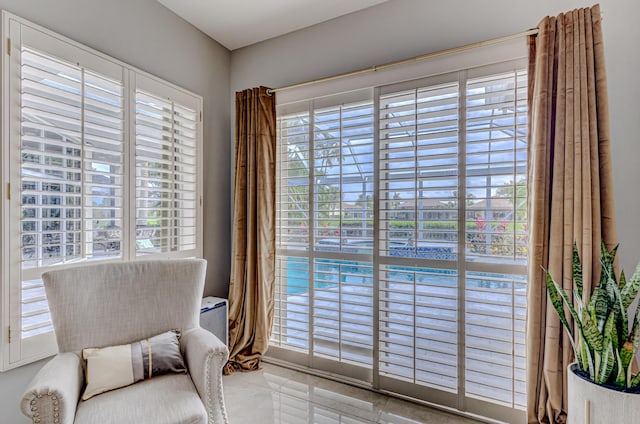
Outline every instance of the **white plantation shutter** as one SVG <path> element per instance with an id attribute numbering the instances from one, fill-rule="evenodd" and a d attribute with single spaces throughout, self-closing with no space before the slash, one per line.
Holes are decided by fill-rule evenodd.
<path id="1" fill-rule="evenodd" d="M 373 312 L 373 265 L 371 261 L 373 249 L 373 107 L 369 91 L 348 99 L 325 99 L 321 102 L 308 103 L 278 118 L 278 136 L 277 241 L 276 294 L 274 328 L 272 335 L 272 346 L 282 347 L 315 356 L 317 363 L 339 364 L 368 370 L 372 363 L 373 339 L 371 320 Z"/>
<path id="2" fill-rule="evenodd" d="M 466 114 L 467 150 L 466 163 L 467 239 L 471 241 L 468 255 L 475 258 L 501 262 L 526 261 L 526 211 L 527 145 L 527 77 L 524 71 L 471 79 L 467 83 Z"/>
<path id="3" fill-rule="evenodd" d="M 174 162 L 174 204 L 176 209 L 175 224 L 175 248 L 179 251 L 196 251 L 197 247 L 198 215 L 198 207 L 200 200 L 198 190 L 198 150 L 197 145 L 198 135 L 197 123 L 199 114 L 195 107 L 191 109 L 174 103 L 174 147 L 175 151 Z"/>
<path id="4" fill-rule="evenodd" d="M 10 196 L 2 210 L 2 232 L 6 237 L 2 252 L 3 284 L 9 296 L 2 299 L 10 320 L 2 327 L 3 369 L 11 368 L 55 353 L 55 340 L 41 273 L 91 262 L 134 259 L 140 253 L 156 253 L 166 256 L 201 256 L 202 243 L 201 190 L 201 98 L 153 77 L 145 75 L 108 57 L 12 16 L 5 29 L 12 51 L 7 57 L 9 71 L 2 75 L 9 90 L 2 98 L 9 117 L 3 145 L 3 180 Z"/>
<path id="5" fill-rule="evenodd" d="M 314 354 L 341 362 L 352 363 L 363 366 L 371 366 L 373 351 L 373 330 L 371 326 L 371 320 L 373 309 L 373 268 L 371 262 L 341 261 L 322 259 L 316 259 L 313 270 L 314 282 L 314 291 L 313 300 L 314 304 L 313 321 Z"/>
<path id="6" fill-rule="evenodd" d="M 458 365 L 457 361 L 458 341 L 458 281 L 457 277 L 458 225 L 458 163 L 459 147 L 458 140 L 459 90 L 457 80 L 409 90 L 384 92 L 380 97 L 379 108 L 380 230 L 380 270 L 379 345 L 380 375 L 455 393 L 458 386 Z M 423 263 L 424 267 L 415 267 L 416 260 Z"/>
<path id="7" fill-rule="evenodd" d="M 124 182 L 124 88 L 121 81 L 113 81 L 90 71 L 84 71 L 84 101 L 83 198 L 85 230 L 85 257 L 102 258 L 121 257 L 123 244 Z"/>
<path id="8" fill-rule="evenodd" d="M 375 384 L 375 388 L 421 399 L 510 422 L 520 420 L 525 405 L 524 328 L 526 309 L 526 184 L 527 136 L 526 73 L 521 62 L 512 62 L 379 87 L 373 102 L 337 102 L 338 96 L 279 106 L 278 164 L 278 243 L 275 321 L 270 355 L 306 366 Z"/>
<path id="9" fill-rule="evenodd" d="M 466 372 L 465 392 L 467 396 L 521 409 L 526 408 L 525 365 L 526 274 L 504 274 L 473 272 L 467 272 L 466 277 L 465 302 L 466 318 L 465 332 L 466 336 L 465 344 Z"/>
<path id="10" fill-rule="evenodd" d="M 309 297 L 308 292 L 309 282 L 308 278 L 309 272 L 309 259 L 292 256 L 280 256 L 276 257 L 276 280 L 286 284 L 276 284 L 274 296 L 274 322 L 271 337 L 271 343 L 276 346 L 285 347 L 295 350 L 307 351 L 309 347 Z"/>
<path id="11" fill-rule="evenodd" d="M 442 82 L 447 76 L 413 82 L 416 88 L 406 89 L 412 82 L 382 88 L 379 101 L 379 230 L 379 299 L 379 370 L 382 387 L 392 387 L 404 394 L 414 396 L 421 392 L 420 387 L 436 390 L 426 397 L 455 407 L 461 395 L 469 407 L 485 411 L 487 404 L 505 406 L 495 417 L 511 417 L 510 408 L 525 408 L 524 365 L 524 326 L 526 286 L 526 145 L 527 130 L 526 71 L 509 71 L 471 76 L 472 72 L 452 75 L 454 82 Z M 464 345 L 460 344 L 460 334 L 464 334 Z"/>
<path id="12" fill-rule="evenodd" d="M 309 176 L 310 172 L 309 151 L 309 115 L 307 111 L 283 117 L 278 119 L 278 150 L 277 173 L 279 183 L 277 187 L 277 226 L 279 230 L 276 235 L 278 248 L 284 250 L 305 250 L 308 246 L 309 211 Z"/>
<path id="13" fill-rule="evenodd" d="M 372 365 L 373 330 L 370 324 L 373 311 L 373 269 L 371 259 L 373 244 L 373 108 L 371 100 L 359 102 L 315 107 L 313 112 L 314 190 L 315 203 L 313 229 L 314 233 L 313 290 L 313 353 L 331 360 L 366 366 Z"/>
<path id="14" fill-rule="evenodd" d="M 135 128 L 136 196 L 136 255 L 142 255 L 175 252 L 195 252 L 197 248 L 197 231 L 199 199 L 198 186 L 198 160 L 197 149 L 199 112 L 197 103 L 192 101 L 182 105 L 171 97 L 172 92 L 165 87 L 155 93 L 138 88 L 135 94 L 136 113 Z M 144 78 L 138 78 L 141 84 L 145 83 Z"/>
<path id="15" fill-rule="evenodd" d="M 121 258 L 123 202 L 123 148 L 124 144 L 123 83 L 64 60 L 51 56 L 25 45 L 21 52 L 21 99 L 20 186 L 21 196 L 20 231 L 21 276 L 22 284 L 20 307 L 20 339 L 25 341 L 20 357 L 26 357 L 41 349 L 37 344 L 50 344 L 52 327 L 40 274 L 52 267 L 66 265 L 89 259 Z"/>
<path id="16" fill-rule="evenodd" d="M 174 212 L 173 205 L 174 190 L 173 181 L 173 161 L 172 104 L 137 91 L 136 96 L 136 250 L 138 255 L 147 252 L 168 252 L 172 250 L 171 239 L 171 232 Z"/>
<path id="17" fill-rule="evenodd" d="M 412 267 L 403 267 L 383 266 L 380 271 L 380 375 L 399 379 L 456 393 L 458 382 L 457 353 L 458 348 L 457 335 L 458 300 L 456 272 Z"/>
<path id="18" fill-rule="evenodd" d="M 314 249 L 359 253 L 372 252 L 373 242 L 373 109 L 370 101 L 315 109 L 313 134 L 315 193 L 316 197 L 314 230 L 317 243 Z"/>
<path id="19" fill-rule="evenodd" d="M 27 269 L 68 262 L 81 257 L 82 218 L 81 214 L 82 202 L 82 69 L 47 57 L 25 48 L 22 64 L 22 147 L 21 185 L 22 193 L 22 268 Z"/>
<path id="20" fill-rule="evenodd" d="M 306 351 L 309 347 L 309 258 L 305 252 L 309 245 L 310 206 L 309 199 L 310 174 L 309 115 L 307 109 L 278 118 L 277 125 L 278 134 L 276 171 L 278 179 L 276 190 L 276 244 L 278 252 L 276 259 L 276 280 L 283 284 L 276 284 L 274 298 L 274 323 L 271 339 L 273 344 L 296 350 Z"/>
<path id="21" fill-rule="evenodd" d="M 518 408 L 526 408 L 525 375 L 526 257 L 527 237 L 526 219 L 527 209 L 527 75 L 523 70 L 468 79 L 466 99 L 466 224 L 467 260 L 492 264 L 492 273 L 467 272 L 465 293 L 466 305 L 466 395 Z"/>
<path id="22" fill-rule="evenodd" d="M 457 205 L 458 175 L 458 83 L 454 82 L 435 86 L 380 95 L 380 191 L 381 253 L 386 256 L 456 260 L 457 232 L 458 209 Z"/>

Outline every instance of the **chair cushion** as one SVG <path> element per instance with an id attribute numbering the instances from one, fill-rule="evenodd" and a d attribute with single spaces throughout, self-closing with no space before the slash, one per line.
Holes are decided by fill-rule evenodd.
<path id="1" fill-rule="evenodd" d="M 152 378 L 133 385 L 111 391 L 85 401 L 79 401 L 74 424 L 138 424 L 142 423 L 157 424 L 207 424 L 207 414 L 204 406 L 193 384 L 189 375 L 179 374 L 169 374 Z"/>

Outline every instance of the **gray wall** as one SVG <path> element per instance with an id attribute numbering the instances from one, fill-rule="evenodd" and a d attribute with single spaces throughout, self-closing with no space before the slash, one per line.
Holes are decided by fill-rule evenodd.
<path id="1" fill-rule="evenodd" d="M 231 92 L 259 85 L 278 87 L 301 82 L 497 37 L 521 32 L 536 26 L 545 15 L 553 15 L 579 7 L 589 7 L 597 0 L 489 0 L 479 1 L 457 0 L 440 1 L 432 0 L 392 0 L 386 3 L 232 52 L 231 73 Z M 600 0 L 602 10 L 609 89 L 616 203 L 622 264 L 630 273 L 640 257 L 640 226 L 637 222 L 640 198 L 637 194 L 637 185 L 640 181 L 640 167 L 636 164 L 640 154 L 640 87 L 635 76 L 640 66 L 640 56 L 637 52 L 637 43 L 640 39 L 640 28 L 635 21 L 640 12 L 640 3 L 634 0 Z"/>
<path id="2" fill-rule="evenodd" d="M 230 147 L 228 140 L 230 136 L 229 89 L 230 52 L 153 0 L 0 0 L 0 8 L 34 22 L 198 94 L 204 97 L 204 224 L 205 230 L 204 255 L 208 262 L 206 294 L 226 297 L 228 288 L 230 247 L 229 227 Z M 0 422 L 9 424 L 27 422 L 19 412 L 18 401 L 28 382 L 43 363 L 39 362 L 0 374 Z"/>

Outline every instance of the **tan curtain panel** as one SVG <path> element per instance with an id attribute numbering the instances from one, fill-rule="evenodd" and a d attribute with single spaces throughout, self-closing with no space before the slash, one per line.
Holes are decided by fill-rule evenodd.
<path id="1" fill-rule="evenodd" d="M 527 335 L 527 369 L 528 423 L 562 423 L 566 421 L 567 399 L 567 366 L 573 361 L 571 345 L 552 306 L 547 300 L 544 269 L 548 269 L 552 275 L 570 293 L 572 289 L 572 245 L 576 241 L 582 258 L 586 297 L 598 279 L 601 240 L 610 248 L 617 244 L 609 132 L 608 99 L 604 59 L 600 9 L 597 5 L 592 8 L 579 9 L 554 17 L 546 17 L 540 22 L 538 35 L 529 38 L 529 216 L 530 224 Z"/>
<path id="2" fill-rule="evenodd" d="M 275 191 L 276 125 L 275 96 L 267 94 L 267 88 L 259 87 L 236 93 L 234 211 L 232 241 L 232 258 L 229 295 L 229 342 L 230 358 L 225 368 L 225 375 L 238 370 L 259 370 L 261 358 L 267 350 L 273 322 L 275 271 Z"/>

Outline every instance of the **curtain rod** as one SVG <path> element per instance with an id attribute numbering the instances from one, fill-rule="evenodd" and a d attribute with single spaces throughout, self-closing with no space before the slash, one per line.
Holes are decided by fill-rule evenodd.
<path id="1" fill-rule="evenodd" d="M 442 56 L 448 54 L 460 52 L 475 48 L 496 44 L 527 36 L 538 34 L 539 30 L 536 28 L 523 32 L 483 41 L 421 55 L 406 59 L 395 61 L 358 70 L 343 73 L 310 81 L 291 85 L 273 89 L 268 89 L 266 93 L 271 94 L 278 92 L 311 85 L 335 80 L 356 75 L 372 72 L 393 67 L 404 64 L 417 62 L 436 57 Z"/>

